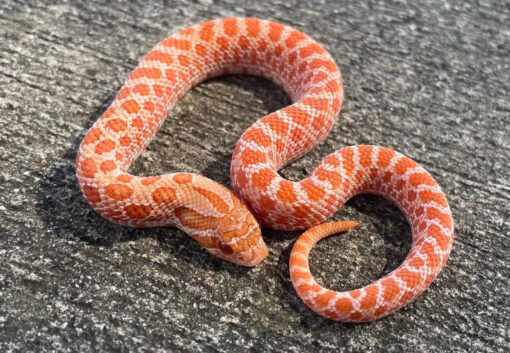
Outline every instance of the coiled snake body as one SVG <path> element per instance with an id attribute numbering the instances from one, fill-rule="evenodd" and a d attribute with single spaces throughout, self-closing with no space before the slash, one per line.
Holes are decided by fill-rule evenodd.
<path id="1" fill-rule="evenodd" d="M 340 321 L 371 321 L 387 315 L 415 298 L 427 288 L 446 263 L 453 241 L 453 223 L 447 201 L 434 179 L 414 161 L 394 151 L 381 147 L 360 145 L 343 148 L 323 159 L 310 176 L 299 182 L 286 181 L 277 173 L 278 169 L 306 153 L 324 139 L 335 121 L 341 105 L 344 88 L 339 70 L 326 50 L 303 33 L 277 23 L 251 18 L 228 18 L 201 23 L 183 30 L 156 45 L 129 76 L 111 105 L 87 133 L 78 152 L 76 166 L 78 183 L 89 204 L 101 215 L 117 223 L 136 227 L 175 226 L 192 236 L 213 255 L 241 265 L 255 266 L 269 254 L 262 238 L 259 223 L 271 228 L 290 230 L 309 229 L 295 243 L 290 259 L 290 272 L 295 289 L 307 305 L 321 315 Z M 193 86 L 216 75 L 245 73 L 264 77 L 280 85 L 295 103 L 260 119 L 248 128 L 237 144 L 232 158 L 231 175 L 234 193 L 210 179 L 192 173 L 178 173 L 146 177 L 130 175 L 127 170 L 157 132 L 173 105 Z M 392 201 L 402 210 L 412 227 L 413 243 L 408 257 L 397 269 L 366 287 L 348 292 L 335 292 L 323 288 L 314 281 L 308 267 L 308 254 L 315 242 L 330 234 L 352 228 L 355 222 L 336 222 L 319 225 L 337 211 L 347 199 L 361 193 L 375 193 Z"/>

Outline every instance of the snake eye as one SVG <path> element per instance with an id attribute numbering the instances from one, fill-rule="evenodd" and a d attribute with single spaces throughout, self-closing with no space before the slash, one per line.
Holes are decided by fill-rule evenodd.
<path id="1" fill-rule="evenodd" d="M 224 241 L 220 241 L 219 244 L 219 248 L 223 253 L 227 254 L 231 254 L 233 253 L 233 249 L 225 242 Z"/>

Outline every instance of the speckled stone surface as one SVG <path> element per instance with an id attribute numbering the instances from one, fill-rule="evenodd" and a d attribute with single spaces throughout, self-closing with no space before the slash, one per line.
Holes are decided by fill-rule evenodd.
<path id="1" fill-rule="evenodd" d="M 381 351 L 400 352 L 508 352 L 510 348 L 510 80 L 510 3 L 484 0 L 424 1 L 243 1 L 223 0 L 130 2 L 30 1 L 0 1 L 0 352 L 76 351 L 295 352 Z M 343 146 L 362 143 L 382 145 L 409 155 L 435 176 L 450 202 L 456 225 L 456 239 L 448 265 L 426 293 L 404 309 L 376 323 L 353 325 L 331 322 L 313 314 L 297 297 L 289 280 L 288 257 L 297 234 L 263 230 L 271 255 L 259 266 L 250 270 L 214 259 L 184 233 L 172 228 L 134 230 L 108 223 L 86 205 L 75 182 L 74 161 L 78 144 L 87 130 L 106 108 L 127 75 L 150 48 L 172 32 L 206 19 L 237 15 L 277 20 L 298 28 L 322 43 L 336 60 L 344 76 L 346 95 L 339 119 L 325 143 L 281 173 L 296 181 L 308 174 L 322 157 Z M 132 171 L 141 175 L 181 171 L 202 173 L 229 187 L 229 159 L 237 139 L 255 119 L 290 103 L 283 91 L 268 81 L 251 77 L 232 76 L 203 83 L 183 98 Z M 364 285 L 397 267 L 410 248 L 410 229 L 398 209 L 375 196 L 360 196 L 348 202 L 333 218 L 358 220 L 361 225 L 352 232 L 322 241 L 312 252 L 311 269 L 321 283 L 339 291 Z"/>

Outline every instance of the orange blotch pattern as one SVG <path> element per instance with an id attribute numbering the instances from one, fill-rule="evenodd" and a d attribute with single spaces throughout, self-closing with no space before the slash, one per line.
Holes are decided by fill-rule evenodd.
<path id="1" fill-rule="evenodd" d="M 203 23 L 199 33 L 200 33 L 200 39 L 207 42 L 211 40 L 214 35 L 214 23 L 210 21 L 208 22 Z"/>
<path id="2" fill-rule="evenodd" d="M 390 166 L 391 160 L 395 154 L 395 152 L 391 150 L 387 149 L 380 149 L 378 154 L 377 161 L 377 165 L 383 168 Z"/>
<path id="3" fill-rule="evenodd" d="M 86 135 L 82 143 L 84 145 L 94 143 L 98 141 L 101 135 L 101 131 L 98 128 L 94 127 L 90 129 Z"/>
<path id="4" fill-rule="evenodd" d="M 189 66 L 191 62 L 189 57 L 185 55 L 179 55 L 178 58 L 179 64 L 185 67 Z"/>
<path id="5" fill-rule="evenodd" d="M 232 37 L 236 35 L 238 30 L 237 23 L 237 19 L 235 18 L 227 18 L 222 20 L 223 23 L 224 33 L 229 36 Z"/>
<path id="6" fill-rule="evenodd" d="M 323 293 L 316 296 L 315 296 L 314 300 L 316 304 L 322 307 L 324 307 L 328 306 L 331 301 L 335 298 L 335 292 L 331 291 L 327 291 Z"/>
<path id="7" fill-rule="evenodd" d="M 272 114 L 265 117 L 260 120 L 260 122 L 264 123 L 266 125 L 277 135 L 282 137 L 286 135 L 287 134 L 290 126 L 276 115 Z"/>
<path id="8" fill-rule="evenodd" d="M 390 302 L 394 300 L 398 296 L 400 291 L 397 282 L 391 278 L 384 278 L 381 283 L 384 290 L 383 291 L 383 297 L 386 302 Z"/>
<path id="9" fill-rule="evenodd" d="M 331 166 L 335 167 L 339 167 L 340 166 L 340 162 L 337 156 L 333 154 L 331 155 L 329 155 L 323 159 L 323 162 L 330 165 Z"/>
<path id="10" fill-rule="evenodd" d="M 266 168 L 257 172 L 252 175 L 252 181 L 255 186 L 262 190 L 264 190 L 270 185 L 272 181 L 275 177 L 276 176 L 274 171 L 270 169 Z"/>
<path id="11" fill-rule="evenodd" d="M 300 104 L 306 105 L 309 106 L 318 111 L 326 111 L 330 109 L 330 102 L 328 99 L 322 98 L 318 98 L 314 97 L 312 98 L 304 98 L 300 100 Z"/>
<path id="12" fill-rule="evenodd" d="M 284 26 L 278 23 L 271 22 L 269 25 L 269 29 L 268 36 L 271 41 L 276 42 L 280 39 Z"/>
<path id="13" fill-rule="evenodd" d="M 377 300 L 377 296 L 379 291 L 377 287 L 375 285 L 372 285 L 365 287 L 365 295 L 361 301 L 360 304 L 360 308 L 363 309 L 369 309 L 375 307 Z"/>
<path id="14" fill-rule="evenodd" d="M 117 176 L 117 180 L 121 182 L 128 183 L 133 179 L 133 176 L 125 174 L 120 174 L 122 175 Z"/>
<path id="15" fill-rule="evenodd" d="M 125 101 L 122 105 L 122 107 L 126 112 L 130 114 L 134 114 L 138 112 L 140 109 L 140 105 L 136 100 L 132 99 L 132 100 Z"/>
<path id="16" fill-rule="evenodd" d="M 257 37 L 260 33 L 260 20 L 253 18 L 249 18 L 245 20 L 246 25 L 246 29 L 249 36 L 253 37 Z"/>
<path id="17" fill-rule="evenodd" d="M 398 277 L 406 283 L 407 287 L 412 288 L 413 288 L 419 284 L 421 280 L 421 276 L 420 273 L 411 271 L 406 269 L 401 269 L 396 272 L 396 276 Z"/>
<path id="18" fill-rule="evenodd" d="M 322 187 L 318 186 L 310 179 L 306 179 L 301 182 L 300 183 L 301 188 L 304 189 L 307 194 L 308 198 L 313 201 L 315 201 L 320 200 L 324 198 L 326 194 L 326 192 Z"/>
<path id="19" fill-rule="evenodd" d="M 83 175 L 84 176 L 88 178 L 93 178 L 98 169 L 95 161 L 91 158 L 86 158 L 81 164 L 81 168 Z"/>
<path id="20" fill-rule="evenodd" d="M 119 140 L 120 145 L 124 147 L 129 146 L 131 143 L 131 139 L 127 136 L 122 136 Z"/>
<path id="21" fill-rule="evenodd" d="M 173 61 L 172 55 L 168 54 L 168 53 L 157 50 L 152 50 L 154 51 L 149 52 L 146 57 L 146 60 L 152 60 L 161 62 L 167 65 L 172 65 Z"/>
<path id="22" fill-rule="evenodd" d="M 297 31 L 292 31 L 285 41 L 286 46 L 290 49 L 294 48 L 297 44 L 299 42 L 305 39 L 306 37 L 307 36 L 302 33 Z"/>
<path id="23" fill-rule="evenodd" d="M 189 50 L 191 46 L 191 42 L 187 40 L 174 38 L 171 37 L 166 39 L 161 42 L 161 45 L 167 47 L 171 47 L 182 50 Z"/>
<path id="24" fill-rule="evenodd" d="M 359 155 L 359 161 L 362 166 L 366 167 L 370 165 L 371 165 L 372 151 L 372 146 L 367 146 L 363 145 L 358 147 Z"/>
<path id="25" fill-rule="evenodd" d="M 415 268 L 417 270 L 418 270 L 423 266 L 425 265 L 425 261 L 418 257 L 414 257 L 413 259 L 409 261 L 408 266 Z"/>
<path id="26" fill-rule="evenodd" d="M 101 201 L 101 197 L 99 192 L 97 188 L 88 185 L 84 185 L 82 191 L 88 201 L 89 202 L 93 204 L 99 203 Z"/>
<path id="27" fill-rule="evenodd" d="M 436 239 L 436 242 L 442 251 L 445 251 L 448 247 L 450 243 L 450 237 L 445 234 L 441 229 L 440 227 L 434 224 L 432 224 L 429 228 L 427 232 L 427 235 Z"/>
<path id="28" fill-rule="evenodd" d="M 281 180 L 279 189 L 277 192 L 277 196 L 280 201 L 290 203 L 297 201 L 297 196 L 292 182 L 285 180 Z"/>
<path id="29" fill-rule="evenodd" d="M 143 130 L 144 124 L 143 120 L 140 118 L 138 117 L 131 120 L 131 126 L 135 128 L 139 131 Z"/>
<path id="30" fill-rule="evenodd" d="M 334 189 L 338 188 L 341 184 L 342 182 L 342 178 L 340 174 L 338 172 L 334 171 L 330 171 L 323 168 L 318 168 L 314 173 L 315 176 L 320 180 L 327 181 L 331 184 L 331 188 Z"/>
<path id="31" fill-rule="evenodd" d="M 408 169 L 414 168 L 417 166 L 416 162 L 415 162 L 410 159 L 406 157 L 402 157 L 395 165 L 395 170 L 397 174 L 401 175 L 405 174 Z"/>
<path id="32" fill-rule="evenodd" d="M 158 68 L 150 68 L 140 67 L 136 69 L 135 69 L 130 76 L 130 79 L 146 78 L 153 79 L 157 79 L 161 77 L 162 73 L 160 69 Z"/>
<path id="33" fill-rule="evenodd" d="M 241 154 L 241 157 L 243 165 L 246 166 L 253 164 L 265 163 L 267 160 L 266 154 L 262 152 L 249 149 L 245 149 Z"/>
<path id="34" fill-rule="evenodd" d="M 206 47 L 200 44 L 196 44 L 198 45 L 195 45 L 195 51 L 197 54 L 198 55 L 202 57 L 205 57 L 207 53 L 207 51 Z"/>
<path id="35" fill-rule="evenodd" d="M 177 196 L 176 190 L 174 188 L 170 187 L 161 187 L 152 192 L 152 198 L 156 203 L 163 204 L 167 204 L 171 203 L 176 200 Z"/>
<path id="36" fill-rule="evenodd" d="M 312 117 L 311 115 L 302 109 L 298 107 L 294 106 L 290 106 L 282 110 L 290 117 L 291 117 L 293 122 L 297 124 L 302 126 L 306 126 L 310 121 Z"/>
<path id="37" fill-rule="evenodd" d="M 247 141 L 251 141 L 256 143 L 256 144 L 260 146 L 267 147 L 271 146 L 272 142 L 270 137 L 265 134 L 262 129 L 258 128 L 253 128 L 249 130 L 243 135 L 243 139 Z"/>
<path id="38" fill-rule="evenodd" d="M 146 112 L 150 113 L 154 112 L 155 108 L 155 106 L 153 102 L 151 101 L 147 101 L 143 103 L 143 108 Z M 155 123 L 155 121 L 154 120 L 150 120 L 149 123 Z"/>
<path id="39" fill-rule="evenodd" d="M 216 41 L 219 46 L 220 50 L 225 51 L 227 49 L 228 45 L 229 42 L 228 42 L 227 38 L 223 37 L 218 37 L 216 40 Z"/>
<path id="40" fill-rule="evenodd" d="M 134 192 L 132 188 L 126 185 L 122 184 L 110 184 L 105 187 L 105 191 L 108 196 L 109 197 L 116 200 L 123 200 L 129 198 Z"/>
<path id="41" fill-rule="evenodd" d="M 107 139 L 108 140 L 103 140 L 98 143 L 95 148 L 95 152 L 98 154 L 100 154 L 107 153 L 111 151 L 115 148 L 116 144 L 113 140 Z"/>
<path id="42" fill-rule="evenodd" d="M 129 205 L 124 208 L 124 210 L 129 217 L 135 219 L 141 219 L 145 218 L 151 213 L 152 209 L 152 207 L 148 205 Z"/>
<path id="43" fill-rule="evenodd" d="M 154 184 L 156 182 L 161 179 L 161 176 L 154 176 L 152 177 L 146 177 L 141 180 L 141 184 L 146 186 Z"/>
<path id="44" fill-rule="evenodd" d="M 410 184 L 414 187 L 416 187 L 422 184 L 428 185 L 432 186 L 436 184 L 436 183 L 432 177 L 428 174 L 424 172 L 422 173 L 416 173 L 411 175 L 409 179 Z"/>
<path id="45" fill-rule="evenodd" d="M 444 227 L 448 229 L 452 226 L 451 218 L 438 209 L 434 207 L 431 207 L 427 209 L 427 218 L 430 219 L 435 219 L 439 220 L 440 224 Z"/>
<path id="46" fill-rule="evenodd" d="M 175 182 L 178 184 L 183 184 L 190 183 L 192 180 L 192 174 L 180 173 L 175 175 L 172 178 L 174 182 Z"/>
<path id="47" fill-rule="evenodd" d="M 109 172 L 116 169 L 117 168 L 116 163 L 112 160 L 107 160 L 103 162 L 102 162 L 100 166 L 101 171 L 106 172 L 104 173 Z"/>
<path id="48" fill-rule="evenodd" d="M 128 125 L 125 120 L 118 118 L 110 120 L 106 123 L 106 127 L 107 127 L 113 131 L 116 132 L 124 131 L 127 127 Z"/>
<path id="49" fill-rule="evenodd" d="M 447 207 L 447 202 L 443 194 L 442 193 L 434 192 L 428 190 L 424 190 L 419 193 L 419 197 L 422 202 L 427 203 L 435 202 L 437 204 L 444 207 Z"/>
<path id="50" fill-rule="evenodd" d="M 121 89 L 117 95 L 117 99 L 121 100 L 125 98 L 129 95 L 131 91 L 130 88 L 126 87 L 125 87 Z"/>
<path id="51" fill-rule="evenodd" d="M 305 47 L 300 48 L 299 52 L 301 57 L 304 58 L 315 54 L 319 55 L 325 53 L 325 51 L 320 45 L 316 43 L 312 43 Z"/>
<path id="52" fill-rule="evenodd" d="M 342 162 L 342 166 L 345 172 L 348 176 L 352 175 L 353 172 L 355 168 L 354 159 L 353 161 L 354 153 L 352 149 L 346 148 L 341 150 L 340 151 Z"/>
<path id="53" fill-rule="evenodd" d="M 250 42 L 246 36 L 240 36 L 238 40 L 239 47 L 240 46 L 242 49 L 246 49 L 250 46 Z"/>
<path id="54" fill-rule="evenodd" d="M 140 95 L 145 96 L 149 95 L 151 91 L 149 86 L 147 84 L 141 83 L 139 84 L 138 84 L 133 88 L 133 92 L 134 92 Z"/>
<path id="55" fill-rule="evenodd" d="M 347 298 L 338 298 L 335 304 L 335 309 L 339 312 L 344 315 L 346 315 L 350 314 L 353 310 L 354 309 L 351 300 Z"/>

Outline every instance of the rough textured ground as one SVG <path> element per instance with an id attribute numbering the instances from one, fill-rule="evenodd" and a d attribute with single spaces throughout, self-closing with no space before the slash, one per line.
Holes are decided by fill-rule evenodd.
<path id="1" fill-rule="evenodd" d="M 0 1 L 0 307 L 0 351 L 202 351 L 206 352 L 249 351 L 447 351 L 508 352 L 510 348 L 510 168 L 510 80 L 510 3 L 496 0 L 408 1 L 277 1 L 273 2 L 220 0 L 140 2 L 20 1 Z M 99 117 L 136 63 L 154 44 L 176 30 L 207 19 L 233 15 L 252 16 L 281 21 L 306 32 L 328 48 L 344 74 L 346 95 L 340 118 L 327 139 L 320 147 L 281 173 L 296 181 L 306 175 L 323 156 L 345 145 L 368 143 L 390 147 L 415 159 L 436 177 L 449 199 L 456 224 L 456 239 L 450 261 L 431 288 L 412 304 L 386 319 L 370 324 L 352 325 L 330 322 L 315 315 L 302 304 L 291 287 L 288 270 L 289 251 L 298 233 L 263 232 L 271 253 L 266 261 L 254 269 L 246 269 L 212 258 L 186 234 L 171 228 L 134 230 L 111 224 L 98 216 L 85 203 L 76 184 L 74 161 L 77 147 L 89 126 Z M 234 76 L 209 81 L 192 90 L 178 105 L 150 147 L 132 169 L 141 175 L 180 171 L 199 172 L 229 186 L 229 159 L 237 138 L 254 119 L 288 104 L 288 99 L 278 87 L 260 78 Z M 366 196 L 353 198 L 334 218 L 360 221 L 357 230 L 321 242 L 312 253 L 312 270 L 321 283 L 335 289 L 349 289 L 366 284 L 396 267 L 410 249 L 410 229 L 398 210 L 379 197 Z"/>

